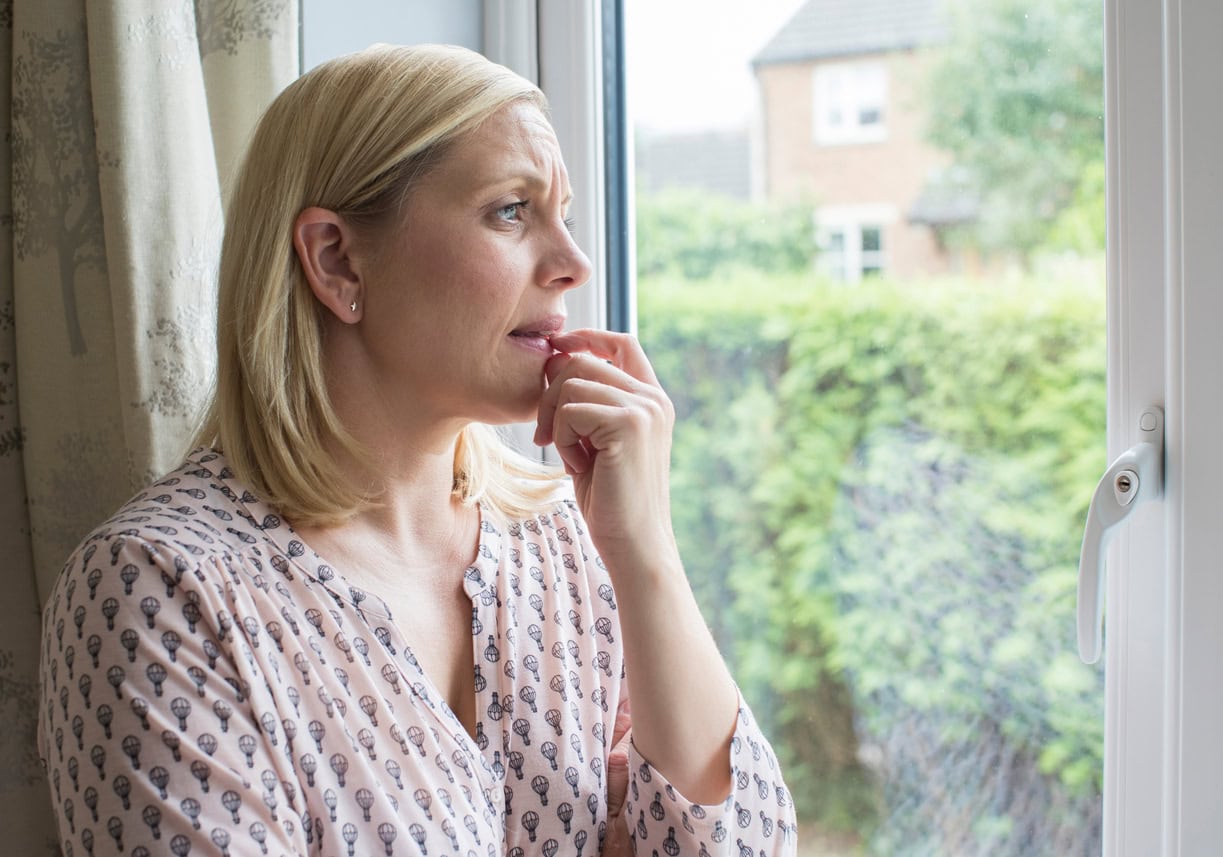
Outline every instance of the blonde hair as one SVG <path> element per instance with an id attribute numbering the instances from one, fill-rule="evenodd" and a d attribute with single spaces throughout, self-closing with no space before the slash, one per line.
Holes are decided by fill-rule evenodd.
<path id="1" fill-rule="evenodd" d="M 301 210 L 314 205 L 335 211 L 359 226 L 377 227 L 397 215 L 415 180 L 439 162 L 452 144 L 509 103 L 526 102 L 546 111 L 546 99 L 535 85 L 474 52 L 450 46 L 378 46 L 319 65 L 282 91 L 261 118 L 238 174 L 228 206 L 219 273 L 216 387 L 194 444 L 221 448 L 236 476 L 297 525 L 331 525 L 377 503 L 344 477 L 330 450 L 339 448 L 367 463 L 371 458 L 344 427 L 329 400 L 324 372 L 322 309 L 307 283 L 292 242 L 293 223 Z M 534 514 L 555 498 L 559 473 L 512 450 L 492 426 L 470 424 L 457 440 L 454 463 L 454 494 L 468 505 L 480 501 L 505 518 Z"/>

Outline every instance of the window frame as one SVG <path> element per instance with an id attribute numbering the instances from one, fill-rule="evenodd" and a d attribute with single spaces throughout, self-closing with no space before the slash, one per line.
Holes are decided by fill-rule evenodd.
<path id="1" fill-rule="evenodd" d="M 562 149 L 575 199 L 570 210 L 575 223 L 575 239 L 590 258 L 595 272 L 590 283 L 567 296 L 569 327 L 592 327 L 633 332 L 635 328 L 635 279 L 633 275 L 632 172 L 625 105 L 622 44 L 624 11 L 622 0 L 574 3 L 567 0 L 484 0 L 484 53 L 537 83 L 549 99 L 552 123 Z"/>
<path id="2" fill-rule="evenodd" d="M 1223 393 L 1213 370 L 1223 359 L 1216 328 L 1223 304 L 1217 284 L 1223 276 L 1223 252 L 1215 227 L 1223 216 L 1223 178 L 1215 163 L 1223 138 L 1223 115 L 1215 84 L 1223 70 L 1217 44 L 1223 29 L 1223 8 L 1211 0 L 1109 0 L 1106 4 L 1106 87 L 1115 122 L 1108 136 L 1109 168 L 1111 266 L 1115 261 L 1119 292 L 1117 423 L 1109 431 L 1135 433 L 1136 410 L 1154 402 L 1165 405 L 1165 499 L 1148 511 L 1141 527 L 1131 527 L 1116 574 L 1110 576 L 1108 597 L 1116 586 L 1129 596 L 1112 628 L 1118 651 L 1110 663 L 1119 697 L 1107 696 L 1115 728 L 1106 749 L 1105 854 L 1174 856 L 1216 853 L 1223 834 L 1217 771 L 1223 767 L 1223 692 L 1217 679 L 1219 655 L 1223 653 L 1223 578 L 1217 573 L 1223 533 L 1217 522 L 1217 487 L 1223 475 L 1216 428 L 1223 422 Z M 1108 765 L 1110 752 L 1115 756 L 1111 782 Z"/>
<path id="3" fill-rule="evenodd" d="M 814 144 L 821 146 L 833 146 L 885 142 L 888 137 L 888 123 L 889 66 L 883 58 L 866 60 L 848 61 L 822 61 L 816 64 L 811 73 L 812 111 L 812 131 Z M 864 124 L 861 120 L 864 108 L 876 107 L 879 121 Z M 830 110 L 835 107 L 845 112 L 845 123 L 830 123 Z M 868 75 L 878 77 L 878 81 L 867 86 L 862 79 Z M 833 103 L 834 91 L 842 96 L 837 103 Z M 869 92 L 876 84 L 879 92 Z"/>
<path id="4" fill-rule="evenodd" d="M 1162 33 L 1159 8 L 1133 0 L 1105 0 L 1105 120 L 1107 181 L 1108 455 L 1110 461 L 1138 440 L 1137 417 L 1148 405 L 1164 403 L 1164 334 L 1158 320 L 1163 318 L 1164 213 L 1160 205 L 1136 205 L 1137 199 L 1162 199 L 1162 46 L 1150 35 Z M 1164 755 L 1162 741 L 1149 738 L 1163 735 L 1164 690 L 1160 683 L 1165 617 L 1151 606 L 1163 603 L 1163 575 L 1138 570 L 1163 568 L 1166 549 L 1163 504 L 1152 504 L 1135 515 L 1110 548 L 1106 580 L 1104 804 L 1103 851 L 1109 857 L 1162 854 L 1162 782 Z M 1169 411 L 1165 426 L 1175 420 Z"/>
<path id="5" fill-rule="evenodd" d="M 860 204 L 840 206 L 822 206 L 815 211 L 815 222 L 818 244 L 825 253 L 829 250 L 827 238 L 839 232 L 844 238 L 834 266 L 823 252 L 815 264 L 837 281 L 852 284 L 873 276 L 886 276 L 888 271 L 887 238 L 889 226 L 900 221 L 900 212 L 891 204 Z M 869 251 L 864 248 L 864 232 L 869 229 L 879 230 L 880 250 Z M 841 275 L 837 276 L 833 268 L 840 268 Z"/>

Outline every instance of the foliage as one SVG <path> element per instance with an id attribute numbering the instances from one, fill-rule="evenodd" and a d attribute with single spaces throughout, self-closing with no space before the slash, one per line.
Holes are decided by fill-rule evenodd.
<path id="1" fill-rule="evenodd" d="M 810 269 L 816 250 L 812 207 L 803 203 L 780 206 L 748 204 L 733 198 L 695 189 L 669 189 L 639 196 L 636 205 L 638 271 L 644 275 L 675 273 L 689 279 L 702 279 L 729 267 L 740 267 L 763 273 L 791 273 Z"/>
<path id="2" fill-rule="evenodd" d="M 781 565 L 773 558 L 775 533 L 761 528 L 764 509 L 756 490 L 759 476 L 782 452 L 770 442 L 777 434 L 777 389 L 785 368 L 786 342 L 778 320 L 801 310 L 814 293 L 810 276 L 769 277 L 732 272 L 694 286 L 677 277 L 654 278 L 640 285 L 641 339 L 678 412 L 672 464 L 673 515 L 689 576 L 707 619 L 757 715 L 770 733 L 785 732 L 785 743 L 802 750 L 785 758 L 788 781 L 804 814 L 845 829 L 873 813 L 873 791 L 856 760 L 853 709 L 848 690 L 832 668 L 829 641 L 821 632 L 831 626 L 833 605 L 830 597 L 807 597 L 797 604 L 787 603 Z"/>
<path id="3" fill-rule="evenodd" d="M 981 198 L 980 220 L 970 228 L 972 241 L 987 249 L 1015 250 L 1024 256 L 1049 243 L 1062 244 L 1072 236 L 1074 250 L 1103 248 L 1103 85 L 1102 4 L 1097 0 L 954 0 L 950 5 L 950 41 L 940 52 L 927 92 L 930 140 L 950 153 L 957 167 L 969 175 Z M 1058 218 L 1070 208 L 1080 227 L 1070 231 Z"/>
<path id="4" fill-rule="evenodd" d="M 1012 282 L 999 289 L 949 282 L 843 288 L 799 276 L 748 275 L 740 271 L 692 284 L 664 276 L 640 283 L 641 337 L 679 412 L 673 460 L 677 532 L 692 583 L 742 687 L 779 748 L 802 818 L 867 833 L 880 821 L 874 853 L 1020 854 L 1033 842 L 1060 842 L 1058 853 L 1086 853 L 1098 839 L 1102 741 L 1101 678 L 1073 658 L 1073 597 L 1079 533 L 1093 485 L 1104 463 L 1103 289 L 1100 283 Z"/>

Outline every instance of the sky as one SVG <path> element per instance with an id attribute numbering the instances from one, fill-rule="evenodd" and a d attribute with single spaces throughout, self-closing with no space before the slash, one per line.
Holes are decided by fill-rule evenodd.
<path id="1" fill-rule="evenodd" d="M 641 131 L 670 132 L 742 127 L 749 123 L 757 98 L 750 60 L 792 16 L 805 0 L 626 0 L 626 36 L 627 94 L 633 122 Z"/>

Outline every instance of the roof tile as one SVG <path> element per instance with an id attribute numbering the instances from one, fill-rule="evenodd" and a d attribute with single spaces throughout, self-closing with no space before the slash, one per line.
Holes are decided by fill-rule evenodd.
<path id="1" fill-rule="evenodd" d="M 856 54 L 884 52 L 946 41 L 947 32 L 939 0 L 808 0 L 753 58 L 753 65 L 758 66 Z"/>

